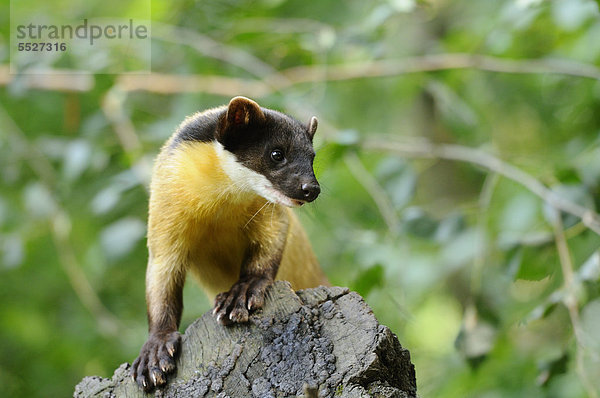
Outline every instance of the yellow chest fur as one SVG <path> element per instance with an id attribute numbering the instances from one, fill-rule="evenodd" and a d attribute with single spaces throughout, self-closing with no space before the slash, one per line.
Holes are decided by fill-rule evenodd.
<path id="1" fill-rule="evenodd" d="M 280 227 L 273 206 L 278 206 L 253 193 L 235 186 L 221 166 L 218 144 L 197 142 L 180 144 L 172 149 L 169 141 L 162 150 L 156 163 L 151 188 L 148 242 L 152 260 L 158 267 L 166 272 L 180 265 L 191 271 L 210 297 L 229 289 L 239 276 L 240 267 L 250 243 L 250 228 L 262 228 L 266 230 Z M 290 224 L 287 242 L 278 276 L 283 276 L 297 288 L 315 286 L 325 281 L 305 235 L 290 208 L 286 209 Z"/>

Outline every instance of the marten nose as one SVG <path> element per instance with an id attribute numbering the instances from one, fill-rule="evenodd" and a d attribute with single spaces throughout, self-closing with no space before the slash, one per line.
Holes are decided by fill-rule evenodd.
<path id="1" fill-rule="evenodd" d="M 316 182 L 304 183 L 303 183 L 301 187 L 304 200 L 310 202 L 316 199 L 320 192 L 320 188 L 319 184 L 315 181 Z"/>

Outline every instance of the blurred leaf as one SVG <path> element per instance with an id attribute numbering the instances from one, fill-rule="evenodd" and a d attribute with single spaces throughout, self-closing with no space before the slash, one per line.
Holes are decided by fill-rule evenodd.
<path id="1" fill-rule="evenodd" d="M 519 244 L 539 226 L 541 221 L 538 217 L 540 205 L 539 199 L 530 194 L 518 194 L 508 199 L 507 203 L 502 211 L 500 223 L 500 231 L 498 239 L 500 247 L 507 248 Z"/>
<path id="2" fill-rule="evenodd" d="M 523 258 L 523 253 L 524 249 L 521 247 L 517 247 L 513 250 L 507 252 L 508 260 L 506 263 L 506 273 L 512 280 L 516 280 L 516 276 L 520 269 Z"/>
<path id="3" fill-rule="evenodd" d="M 526 0 L 522 1 L 511 1 L 505 2 L 501 14 L 502 22 L 509 24 L 513 30 L 525 30 L 534 22 L 540 11 L 539 7 L 537 7 L 541 1 L 533 0 Z"/>
<path id="4" fill-rule="evenodd" d="M 600 278 L 600 251 L 596 251 L 584 262 L 577 272 L 578 277 L 582 281 L 595 281 L 597 282 Z"/>
<path id="5" fill-rule="evenodd" d="M 114 185 L 110 185 L 99 192 L 93 199 L 91 203 L 91 207 L 93 212 L 98 215 L 106 213 L 116 206 L 119 202 L 121 195 L 122 190 Z"/>
<path id="6" fill-rule="evenodd" d="M 393 12 L 392 6 L 384 5 L 380 5 L 374 8 L 370 14 L 366 16 L 362 24 L 362 28 L 367 31 L 370 31 L 381 26 L 388 18 L 392 16 Z"/>
<path id="7" fill-rule="evenodd" d="M 575 168 L 570 167 L 568 168 L 560 169 L 556 171 L 556 178 L 562 183 L 571 185 L 580 184 L 581 180 L 577 171 Z"/>
<path id="8" fill-rule="evenodd" d="M 592 197 L 584 185 L 568 185 L 562 184 L 551 187 L 553 194 L 591 210 L 595 210 L 595 204 Z M 546 203 L 545 202 L 543 209 L 544 215 L 547 221 L 552 224 L 556 214 L 556 210 Z M 566 228 L 570 227 L 579 222 L 578 218 L 569 214 L 562 213 L 564 227 Z"/>
<path id="9" fill-rule="evenodd" d="M 328 143 L 316 151 L 316 156 L 314 162 L 314 166 L 315 174 L 318 180 L 320 180 L 323 173 L 327 171 L 336 167 L 336 164 L 342 160 L 348 148 L 341 145 L 336 144 Z"/>
<path id="10" fill-rule="evenodd" d="M 342 146 L 349 146 L 356 145 L 360 139 L 360 135 L 358 131 L 353 129 L 345 129 L 347 130 L 342 130 L 338 132 L 335 136 L 332 141 Z"/>
<path id="11" fill-rule="evenodd" d="M 19 235 L 14 234 L 7 236 L 0 236 L 0 241 L 2 244 L 0 248 L 2 252 L 2 265 L 7 268 L 12 268 L 17 267 L 21 265 L 24 259 L 25 255 L 24 245 L 22 240 Z"/>
<path id="12" fill-rule="evenodd" d="M 392 202 L 396 208 L 401 208 L 410 202 L 413 197 L 416 185 L 416 175 L 411 166 L 402 160 L 396 157 L 388 157 L 378 164 L 376 171 L 377 176 L 384 186 L 389 195 Z"/>
<path id="13" fill-rule="evenodd" d="M 68 147 L 69 142 L 65 137 L 43 135 L 36 140 L 36 147 L 49 158 L 53 160 L 63 160 L 65 156 L 65 152 Z"/>
<path id="14" fill-rule="evenodd" d="M 535 308 L 529 315 L 526 319 L 526 321 L 533 321 L 546 318 L 555 311 L 558 307 L 558 303 L 562 298 L 562 294 L 558 295 L 553 294 L 545 303 Z"/>
<path id="15" fill-rule="evenodd" d="M 592 187 L 597 187 L 600 181 L 600 146 L 596 146 L 591 150 L 579 155 L 575 160 L 575 166 L 585 184 Z"/>
<path id="16" fill-rule="evenodd" d="M 470 105 L 464 101 L 447 85 L 439 81 L 433 81 L 428 84 L 427 88 L 435 100 L 436 104 L 444 118 L 447 118 L 449 124 L 458 127 L 473 127 L 477 122 L 477 115 Z"/>
<path id="17" fill-rule="evenodd" d="M 415 10 L 416 6 L 416 1 L 414 0 L 387 0 L 387 1 L 396 11 L 401 12 L 410 12 Z"/>
<path id="18" fill-rule="evenodd" d="M 32 182 L 25 187 L 24 192 L 24 197 L 25 207 L 30 214 L 35 217 L 48 217 L 56 211 L 57 206 L 51 193 L 44 185 L 38 182 Z"/>
<path id="19" fill-rule="evenodd" d="M 438 223 L 428 215 L 421 208 L 415 207 L 409 207 L 402 212 L 401 219 L 401 226 L 403 230 L 412 235 L 422 238 L 429 238 L 435 233 Z"/>
<path id="20" fill-rule="evenodd" d="M 146 224 L 139 219 L 128 217 L 119 220 L 111 224 L 102 230 L 100 238 L 102 246 L 108 257 L 115 259 L 123 256 L 129 253 L 137 243 L 137 242 L 144 237 L 146 230 Z"/>
<path id="21" fill-rule="evenodd" d="M 496 329 L 491 325 L 476 318 L 466 319 L 462 326 L 461 330 L 456 339 L 455 344 L 460 353 L 470 360 L 477 360 L 472 364 L 477 365 L 481 362 L 478 360 L 483 358 L 490 352 L 494 345 L 496 337 Z"/>
<path id="22" fill-rule="evenodd" d="M 578 375 L 570 369 L 570 371 L 564 374 L 559 374 L 550 379 L 546 388 L 547 391 L 552 394 L 553 397 L 568 398 L 589 398 L 589 394 L 585 390 Z"/>
<path id="23" fill-rule="evenodd" d="M 570 31 L 574 30 L 580 27 L 584 22 L 593 17 L 598 17 L 598 5 L 588 0 L 557 0 L 552 2 L 552 15 L 556 24 L 565 30 Z"/>
<path id="24" fill-rule="evenodd" d="M 449 297 L 435 295 L 428 298 L 417 310 L 413 312 L 414 319 L 411 323 L 407 325 L 406 336 L 408 340 L 431 353 L 451 352 L 453 344 L 459 332 L 461 324 L 461 311 L 457 302 Z"/>
<path id="25" fill-rule="evenodd" d="M 463 266 L 474 259 L 479 253 L 484 253 L 486 249 L 487 241 L 484 231 L 477 228 L 473 228 L 462 231 L 444 244 L 441 255 L 443 261 L 452 269 L 458 267 Z"/>
<path id="26" fill-rule="evenodd" d="M 587 375 L 591 376 L 590 381 L 593 387 L 600 392 L 600 380 L 597 376 L 600 372 L 600 332 L 600 299 L 596 298 L 585 305 L 581 312 L 581 346 L 583 358 L 583 365 Z"/>
<path id="27" fill-rule="evenodd" d="M 384 283 L 385 273 L 384 266 L 377 264 L 361 271 L 354 280 L 351 286 L 351 290 L 358 292 L 361 296 L 366 297 L 373 289 L 382 287 Z"/>
<path id="28" fill-rule="evenodd" d="M 92 152 L 90 145 L 84 140 L 73 140 L 67 147 L 64 154 L 63 172 L 66 179 L 72 181 L 79 177 L 86 169 L 89 165 Z"/>
<path id="29" fill-rule="evenodd" d="M 540 365 L 540 374 L 537 380 L 538 384 L 545 386 L 552 380 L 557 376 L 566 373 L 569 359 L 569 355 L 565 352 L 562 356 L 554 360 L 549 362 L 545 362 Z"/>
<path id="30" fill-rule="evenodd" d="M 522 251 L 518 265 L 518 271 L 515 276 L 515 279 L 521 279 L 531 281 L 536 281 L 541 280 L 555 273 L 559 266 L 558 259 L 554 247 L 541 249 L 537 248 L 525 247 Z"/>
<path id="31" fill-rule="evenodd" d="M 112 177 L 109 185 L 107 186 L 95 195 L 91 202 L 91 209 L 96 214 L 105 214 L 114 208 L 120 201 L 122 193 L 141 183 L 140 182 L 135 170 L 130 169 L 122 172 Z"/>
<path id="32" fill-rule="evenodd" d="M 583 309 L 581 315 L 582 339 L 587 351 L 588 349 L 591 355 L 592 353 L 597 357 L 600 353 L 600 299 L 596 299 L 589 302 Z M 600 364 L 598 364 L 599 368 Z"/>
<path id="33" fill-rule="evenodd" d="M 386 185 L 386 188 L 390 194 L 392 202 L 396 208 L 401 208 L 411 201 L 413 197 L 416 184 L 416 177 L 410 169 L 407 169 L 406 171 L 388 181 Z"/>
<path id="34" fill-rule="evenodd" d="M 444 218 L 439 224 L 435 234 L 435 239 L 440 242 L 447 242 L 459 234 L 465 229 L 466 225 L 465 219 L 462 214 L 453 214 L 448 217 Z"/>
<path id="35" fill-rule="evenodd" d="M 486 42 L 486 46 L 491 53 L 497 54 L 501 54 L 509 49 L 513 41 L 513 35 L 506 30 L 498 28 L 492 31 L 489 35 Z"/>
<path id="36" fill-rule="evenodd" d="M 8 217 L 8 205 L 6 200 L 1 196 L 0 197 L 0 229 Z"/>

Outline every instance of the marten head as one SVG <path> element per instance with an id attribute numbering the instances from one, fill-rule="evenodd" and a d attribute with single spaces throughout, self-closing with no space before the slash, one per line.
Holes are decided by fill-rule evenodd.
<path id="1" fill-rule="evenodd" d="M 307 126 L 289 116 L 276 111 L 260 107 L 256 102 L 244 97 L 235 97 L 230 102 L 217 127 L 216 139 L 223 147 L 223 168 L 232 180 L 243 189 L 251 190 L 269 201 L 291 207 L 298 206 L 316 199 L 320 192 L 320 187 L 313 172 L 313 161 L 315 156 L 312 141 L 317 128 L 317 119 L 313 116 Z"/>

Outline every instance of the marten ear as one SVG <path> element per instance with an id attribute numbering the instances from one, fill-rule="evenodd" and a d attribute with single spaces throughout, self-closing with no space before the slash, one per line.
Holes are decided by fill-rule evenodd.
<path id="1" fill-rule="evenodd" d="M 314 115 L 309 122 L 308 131 L 311 140 L 312 140 L 316 132 L 318 124 L 318 121 L 316 117 Z"/>
<path id="2" fill-rule="evenodd" d="M 242 126 L 251 124 L 257 122 L 261 122 L 265 120 L 265 116 L 260 107 L 255 101 L 241 96 L 237 96 L 230 100 L 228 107 L 226 119 L 229 126 Z"/>

